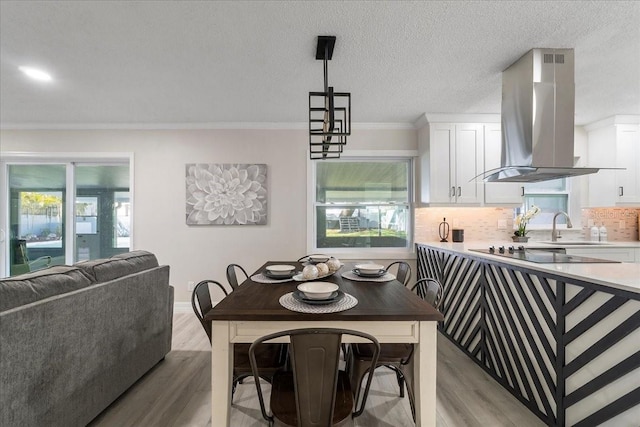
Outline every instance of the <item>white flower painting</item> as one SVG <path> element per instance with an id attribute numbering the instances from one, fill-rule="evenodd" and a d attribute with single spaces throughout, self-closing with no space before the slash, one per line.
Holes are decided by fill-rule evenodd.
<path id="1" fill-rule="evenodd" d="M 263 225 L 267 223 L 267 164 L 186 164 L 186 225 Z"/>

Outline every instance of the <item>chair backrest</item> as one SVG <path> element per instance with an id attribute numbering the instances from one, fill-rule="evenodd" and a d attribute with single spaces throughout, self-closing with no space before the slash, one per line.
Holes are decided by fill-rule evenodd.
<path id="1" fill-rule="evenodd" d="M 397 280 L 404 284 L 406 286 L 409 282 L 411 278 L 411 269 L 410 265 L 406 262 L 402 261 L 396 261 L 388 265 L 387 270 L 389 270 L 392 266 L 397 265 L 397 269 L 396 276 Z"/>
<path id="2" fill-rule="evenodd" d="M 240 283 L 249 278 L 249 276 L 242 266 L 235 264 L 229 264 L 226 271 L 226 276 L 229 283 L 233 290 L 237 289 Z M 241 281 L 238 280 L 237 273 L 239 269 L 244 276 Z"/>
<path id="3" fill-rule="evenodd" d="M 267 414 L 259 381 L 259 370 L 256 362 L 255 349 L 260 344 L 273 339 L 289 335 L 290 341 L 289 349 L 293 374 L 298 426 L 328 426 L 332 425 L 336 396 L 342 335 L 351 335 L 367 339 L 374 347 L 371 369 L 376 365 L 380 349 L 380 345 L 375 337 L 362 332 L 344 329 L 324 328 L 311 328 L 284 331 L 265 336 L 257 340 L 250 346 L 249 355 L 262 412 L 265 418 L 272 420 Z M 363 408 L 368 394 L 373 376 L 369 375 L 364 392 Z"/>
<path id="4" fill-rule="evenodd" d="M 438 309 L 442 301 L 443 289 L 441 284 L 436 279 L 430 278 L 425 278 L 418 281 L 411 289 L 413 291 L 419 296 L 430 304 L 435 308 Z"/>
<path id="5" fill-rule="evenodd" d="M 228 293 L 224 286 L 218 282 L 213 280 L 203 280 L 196 285 L 192 294 L 191 301 L 194 312 L 206 332 L 210 342 L 212 338 L 212 331 L 211 322 L 204 322 L 204 316 L 208 311 L 212 309 L 212 305 L 211 294 L 209 288 L 209 284 L 214 284 L 220 288 L 226 297 Z"/>

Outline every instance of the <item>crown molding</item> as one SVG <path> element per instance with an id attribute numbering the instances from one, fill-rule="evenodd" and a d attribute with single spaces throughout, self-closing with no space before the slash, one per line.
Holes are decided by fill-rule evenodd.
<path id="1" fill-rule="evenodd" d="M 429 124 L 436 123 L 501 123 L 501 114 L 486 114 L 482 113 L 472 114 L 444 113 L 423 113 L 414 123 L 414 127 L 417 129 L 421 128 Z"/>
<path id="2" fill-rule="evenodd" d="M 594 122 L 590 123 L 584 126 L 584 129 L 588 132 L 601 128 L 621 124 L 640 124 L 640 115 L 616 115 Z"/>
<path id="3" fill-rule="evenodd" d="M 0 124 L 0 130 L 308 130 L 308 122 L 212 122 L 210 123 L 4 123 Z M 409 123 L 352 123 L 352 129 L 369 130 L 411 130 L 415 129 L 413 124 Z"/>

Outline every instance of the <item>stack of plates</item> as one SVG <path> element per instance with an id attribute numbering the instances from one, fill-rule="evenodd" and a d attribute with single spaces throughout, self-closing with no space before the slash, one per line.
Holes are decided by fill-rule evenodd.
<path id="1" fill-rule="evenodd" d="M 292 295 L 294 299 L 301 302 L 312 305 L 324 305 L 329 304 L 340 301 L 346 295 L 340 290 L 332 292 L 328 298 L 324 299 L 311 299 L 305 296 L 303 292 L 295 290 Z"/>
<path id="2" fill-rule="evenodd" d="M 329 304 L 338 301 L 344 297 L 344 293 L 338 289 L 338 285 L 330 282 L 322 282 L 319 281 L 315 282 L 309 282 L 298 285 L 297 290 L 293 292 L 293 298 L 306 304 L 319 305 Z"/>
<path id="3" fill-rule="evenodd" d="M 352 271 L 355 274 L 362 277 L 368 277 L 375 278 L 384 276 L 387 272 L 384 266 L 376 264 L 357 264 Z"/>
<path id="4" fill-rule="evenodd" d="M 263 275 L 271 279 L 281 280 L 290 279 L 296 274 L 295 266 L 291 265 L 286 265 L 277 264 L 273 265 L 270 265 L 266 267 L 263 273 Z"/>

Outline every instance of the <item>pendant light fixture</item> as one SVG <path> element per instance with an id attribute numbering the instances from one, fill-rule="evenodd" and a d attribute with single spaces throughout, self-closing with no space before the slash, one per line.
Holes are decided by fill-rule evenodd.
<path id="1" fill-rule="evenodd" d="M 309 126 L 310 160 L 322 159 L 339 158 L 347 141 L 347 137 L 350 133 L 351 127 L 351 100 L 350 93 L 342 92 L 334 92 L 334 88 L 328 85 L 328 61 L 332 59 L 336 36 L 318 36 L 316 54 L 316 60 L 323 60 L 324 68 L 324 92 L 309 92 Z"/>

